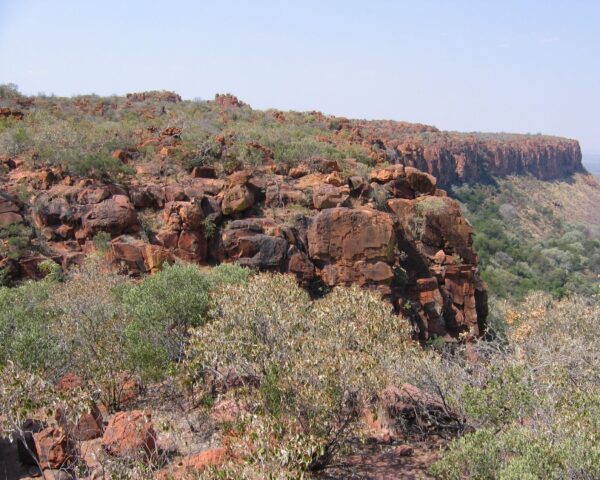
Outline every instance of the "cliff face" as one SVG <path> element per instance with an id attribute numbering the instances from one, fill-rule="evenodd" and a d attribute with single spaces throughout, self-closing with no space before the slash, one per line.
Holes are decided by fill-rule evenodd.
<path id="1" fill-rule="evenodd" d="M 35 278 L 40 275 L 40 264 L 49 258 L 67 268 L 100 248 L 99 239 L 103 239 L 109 260 L 126 274 L 150 273 L 176 257 L 199 264 L 235 262 L 254 269 L 292 273 L 310 291 L 319 295 L 336 286 L 355 284 L 378 291 L 414 323 L 419 339 L 426 340 L 432 336 L 455 337 L 462 333 L 474 338 L 482 333 L 487 313 L 485 288 L 477 273 L 478 258 L 472 248 L 471 229 L 461 214 L 458 204 L 437 187 L 435 178 L 412 167 L 397 166 L 373 169 L 366 177 L 344 175 L 336 162 L 326 162 L 284 174 L 269 166 L 237 171 L 223 178 L 215 178 L 215 171 L 205 167 L 201 177 L 181 176 L 178 182 L 113 184 L 87 179 L 76 182 L 57 171 L 48 171 L 42 176 L 48 181 L 40 184 L 36 175 L 19 167 L 12 170 L 0 196 L 1 219 L 5 228 L 29 225 L 38 233 L 28 239 L 30 252 L 17 259 L 10 255 L 0 255 L 0 267 L 15 278 Z M 19 201 L 13 193 L 17 183 L 30 185 L 32 196 L 28 202 Z"/>
<path id="2" fill-rule="evenodd" d="M 433 127 L 417 126 L 410 128 L 401 122 L 356 122 L 355 131 L 360 131 L 363 144 L 379 145 L 379 151 L 385 151 L 389 161 L 414 166 L 435 176 L 440 185 L 448 186 L 456 183 L 488 181 L 490 176 L 529 175 L 544 180 L 552 180 L 565 178 L 575 173 L 584 171 L 579 143 L 575 140 L 563 138 L 539 135 L 497 134 L 442 132 Z"/>
<path id="3" fill-rule="evenodd" d="M 507 142 L 471 140 L 451 141 L 442 145 L 418 147 L 416 152 L 410 151 L 402 157 L 405 163 L 415 166 L 436 176 L 441 184 L 448 185 L 463 182 L 476 182 L 488 180 L 489 176 L 528 175 L 544 180 L 551 180 L 564 178 L 583 170 L 580 147 L 577 141 L 564 139 L 550 140 L 511 140 Z"/>

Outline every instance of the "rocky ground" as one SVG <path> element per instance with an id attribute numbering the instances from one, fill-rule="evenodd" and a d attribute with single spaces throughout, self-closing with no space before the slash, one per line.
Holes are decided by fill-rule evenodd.
<path id="1" fill-rule="evenodd" d="M 3 439 L 0 443 L 0 469 L 5 480 L 25 480 L 37 478 L 70 480 L 75 478 L 102 479 L 114 460 L 121 458 L 138 459 L 155 466 L 154 472 L 142 470 L 131 478 L 155 478 L 159 480 L 190 479 L 214 466 L 218 467 L 232 459 L 232 452 L 227 448 L 228 438 L 218 431 L 220 427 L 247 414 L 244 409 L 230 400 L 224 400 L 214 406 L 207 417 L 205 408 L 191 408 L 169 393 L 169 385 L 156 385 L 142 395 L 132 396 L 124 406 L 127 410 L 108 415 L 100 413 L 93 417 L 82 416 L 77 425 L 66 424 L 62 427 L 35 428 L 29 451 L 17 440 Z M 400 478 L 415 479 L 429 479 L 428 470 L 431 464 L 439 458 L 447 442 L 444 437 L 433 434 L 408 436 L 395 432 L 395 420 L 413 418 L 415 428 L 420 420 L 413 415 L 420 410 L 435 414 L 447 415 L 448 411 L 440 402 L 409 384 L 389 392 L 381 419 L 376 420 L 368 411 L 363 414 L 361 440 L 350 446 L 352 453 L 340 456 L 340 460 L 312 476 L 317 479 L 358 479 L 383 480 Z M 71 375 L 63 383 L 63 388 L 73 388 L 78 379 Z M 136 463 L 125 463 L 125 468 L 134 469 Z M 169 464 L 162 468 L 155 467 L 162 464 Z"/>

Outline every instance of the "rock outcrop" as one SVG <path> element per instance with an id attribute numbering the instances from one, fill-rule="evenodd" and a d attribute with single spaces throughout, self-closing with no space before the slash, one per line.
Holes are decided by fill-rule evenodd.
<path id="1" fill-rule="evenodd" d="M 517 175 L 527 174 L 543 180 L 559 179 L 584 171 L 580 146 L 576 140 L 542 135 L 462 133 L 441 131 L 431 126 L 392 121 L 372 121 L 348 120 L 339 123 L 339 137 L 345 137 L 350 131 L 350 141 L 370 150 L 373 161 L 385 161 L 415 167 L 436 177 L 439 184 L 445 186 L 465 182 L 486 182 L 494 176 Z"/>
<path id="2" fill-rule="evenodd" d="M 85 255 L 99 248 L 107 251 L 107 258 L 124 272 L 136 275 L 155 272 L 166 262 L 172 262 L 177 257 L 199 264 L 234 262 L 254 269 L 293 273 L 302 285 L 318 295 L 337 285 L 357 284 L 380 292 L 401 312 L 412 320 L 420 339 L 427 340 L 433 336 L 455 337 L 462 333 L 474 336 L 481 335 L 487 313 L 485 289 L 477 274 L 477 257 L 472 247 L 470 227 L 461 214 L 458 204 L 437 187 L 436 177 L 412 167 L 397 165 L 374 169 L 364 176 L 342 174 L 336 162 L 323 161 L 304 166 L 290 176 L 274 173 L 269 166 L 237 171 L 224 178 L 186 177 L 179 183 L 118 185 L 89 180 L 74 186 L 58 180 L 33 197 L 30 205 L 22 204 L 12 195 L 4 192 L 0 197 L 1 218 L 6 222 L 26 222 L 27 217 L 45 240 L 46 255 L 66 267 L 83 259 Z M 19 264 L 21 273 L 31 270 L 47 257 L 39 254 L 34 263 Z"/>
<path id="3" fill-rule="evenodd" d="M 156 434 L 150 419 L 150 415 L 138 410 L 126 412 L 119 412 L 112 417 L 106 429 L 102 438 L 102 444 L 107 453 L 114 456 L 136 458 L 150 457 L 156 453 Z"/>

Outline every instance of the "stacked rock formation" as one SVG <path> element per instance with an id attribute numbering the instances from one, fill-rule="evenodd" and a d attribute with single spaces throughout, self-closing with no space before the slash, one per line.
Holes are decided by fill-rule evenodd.
<path id="1" fill-rule="evenodd" d="M 485 289 L 477 274 L 477 257 L 472 247 L 470 227 L 460 212 L 458 204 L 437 187 L 435 177 L 414 168 L 398 165 L 372 170 L 367 177 L 343 175 L 335 161 L 317 165 L 301 165 L 287 173 L 278 172 L 270 165 L 250 170 L 237 171 L 224 178 L 214 178 L 214 171 L 197 172 L 178 183 L 114 185 L 85 179 L 76 184 L 69 178 L 62 178 L 60 171 L 52 171 L 51 179 L 30 203 L 23 203 L 6 192 L 0 196 L 2 224 L 18 223 L 28 216 L 45 242 L 47 253 L 23 258 L 12 265 L 3 260 L 17 276 L 35 276 L 35 266 L 49 257 L 67 267 L 98 247 L 98 238 L 106 239 L 109 259 L 129 274 L 151 273 L 176 257 L 199 264 L 234 262 L 256 269 L 293 273 L 301 284 L 317 295 L 337 285 L 356 284 L 379 291 L 414 322 L 422 340 L 435 336 L 481 335 L 487 311 Z"/>

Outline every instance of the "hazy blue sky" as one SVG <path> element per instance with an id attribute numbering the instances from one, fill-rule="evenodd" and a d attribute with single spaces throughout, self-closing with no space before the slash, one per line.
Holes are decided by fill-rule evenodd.
<path id="1" fill-rule="evenodd" d="M 351 117 L 400 119 L 431 124 L 448 130 L 538 132 L 578 138 L 586 152 L 600 152 L 600 0 L 443 1 L 425 0 L 401 1 L 369 0 L 226 1 L 0 0 L 0 83 L 15 82 L 25 94 L 42 92 L 63 95 L 90 93 L 107 94 L 156 89 L 177 90 L 184 98 L 212 98 L 216 92 L 232 92 L 256 108 L 314 110 Z"/>

